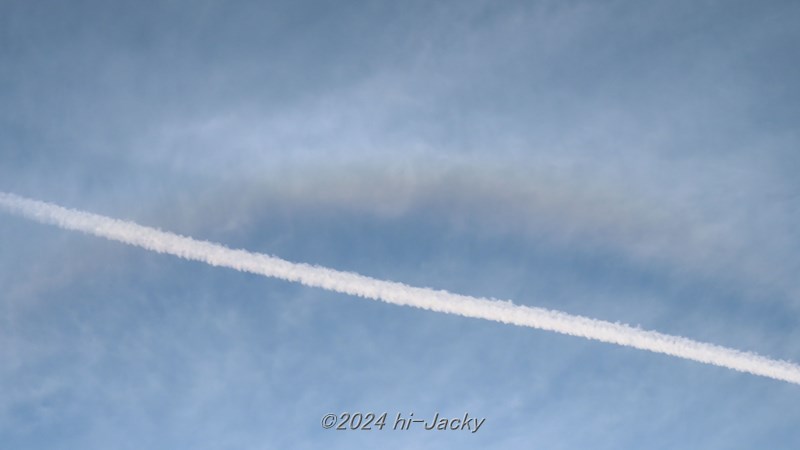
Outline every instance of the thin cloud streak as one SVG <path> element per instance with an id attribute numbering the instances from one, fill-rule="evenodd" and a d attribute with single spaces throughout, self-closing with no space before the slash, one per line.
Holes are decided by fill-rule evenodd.
<path id="1" fill-rule="evenodd" d="M 0 207 L 13 214 L 36 221 L 109 239 L 161 253 L 170 254 L 186 259 L 299 283 L 304 285 L 389 303 L 545 330 L 661 353 L 789 382 L 800 385 L 800 366 L 791 362 L 771 359 L 760 355 L 633 327 L 541 308 L 516 305 L 511 302 L 456 294 L 441 290 L 415 287 L 396 282 L 380 280 L 357 274 L 301 263 L 293 263 L 276 257 L 239 249 L 231 249 L 220 244 L 198 240 L 125 221 L 62 207 L 57 205 L 0 192 Z"/>

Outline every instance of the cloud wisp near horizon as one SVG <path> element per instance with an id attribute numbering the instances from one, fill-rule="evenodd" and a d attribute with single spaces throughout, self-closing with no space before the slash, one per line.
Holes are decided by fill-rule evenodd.
<path id="1" fill-rule="evenodd" d="M 160 253 L 164 253 L 208 264 L 300 283 L 304 285 L 388 303 L 545 330 L 669 355 L 784 381 L 800 385 L 800 366 L 791 362 L 771 359 L 760 355 L 633 327 L 542 308 L 516 305 L 511 302 L 456 294 L 443 290 L 415 287 L 401 283 L 376 279 L 358 274 L 302 263 L 294 263 L 270 255 L 229 248 L 219 244 L 195 239 L 129 222 L 64 207 L 7 193 L 0 192 L 0 204 L 7 212 L 40 222 L 124 243 Z"/>

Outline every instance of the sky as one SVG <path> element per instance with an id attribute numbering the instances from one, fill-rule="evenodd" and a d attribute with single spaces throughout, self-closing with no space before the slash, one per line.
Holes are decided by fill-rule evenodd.
<path id="1" fill-rule="evenodd" d="M 253 251 L 414 285 L 550 308 L 800 362 L 800 155 L 799 6 L 796 2 L 692 1 L 366 2 L 298 1 L 4 1 L 0 2 L 0 190 Z M 0 223 L 0 444 L 14 449 L 533 448 L 627 448 L 794 449 L 800 441 L 800 390 L 796 385 L 661 355 L 546 332 L 380 303 L 179 259 L 2 214 Z M 331 430 L 321 427 L 323 415 L 345 413 L 486 418 L 479 431 Z"/>

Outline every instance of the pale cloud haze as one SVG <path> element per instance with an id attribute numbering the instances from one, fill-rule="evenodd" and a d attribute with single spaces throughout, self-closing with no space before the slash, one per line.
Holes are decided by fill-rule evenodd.
<path id="1" fill-rule="evenodd" d="M 476 296 L 492 297 L 627 323 L 800 363 L 800 235 L 800 155 L 800 66 L 792 56 L 800 43 L 800 8 L 792 2 L 323 2 L 176 2 L 2 2 L 0 10 L 0 190 L 290 259 Z M 497 448 L 795 448 L 800 394 L 793 385 L 682 360 L 531 330 L 371 302 L 155 254 L 1 214 L 0 233 L 0 442 L 3 448 Z M 337 432 L 320 428 L 320 420 L 327 412 L 360 411 L 486 416 L 487 423 L 475 434 L 424 432 Z"/>

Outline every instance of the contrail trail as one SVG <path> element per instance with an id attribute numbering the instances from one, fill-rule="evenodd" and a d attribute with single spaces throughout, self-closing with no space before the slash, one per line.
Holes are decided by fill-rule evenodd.
<path id="1" fill-rule="evenodd" d="M 62 207 L 57 205 L 0 192 L 0 207 L 11 213 L 43 223 L 102 237 L 151 250 L 205 263 L 299 283 L 309 286 L 384 302 L 551 331 L 665 354 L 794 383 L 800 385 L 800 366 L 789 361 L 775 360 L 752 353 L 633 327 L 542 308 L 516 305 L 511 302 L 456 294 L 445 291 L 411 286 L 402 283 L 380 280 L 357 274 L 301 263 L 295 263 L 264 254 L 229 248 L 219 244 L 198 240 L 125 221 Z"/>

